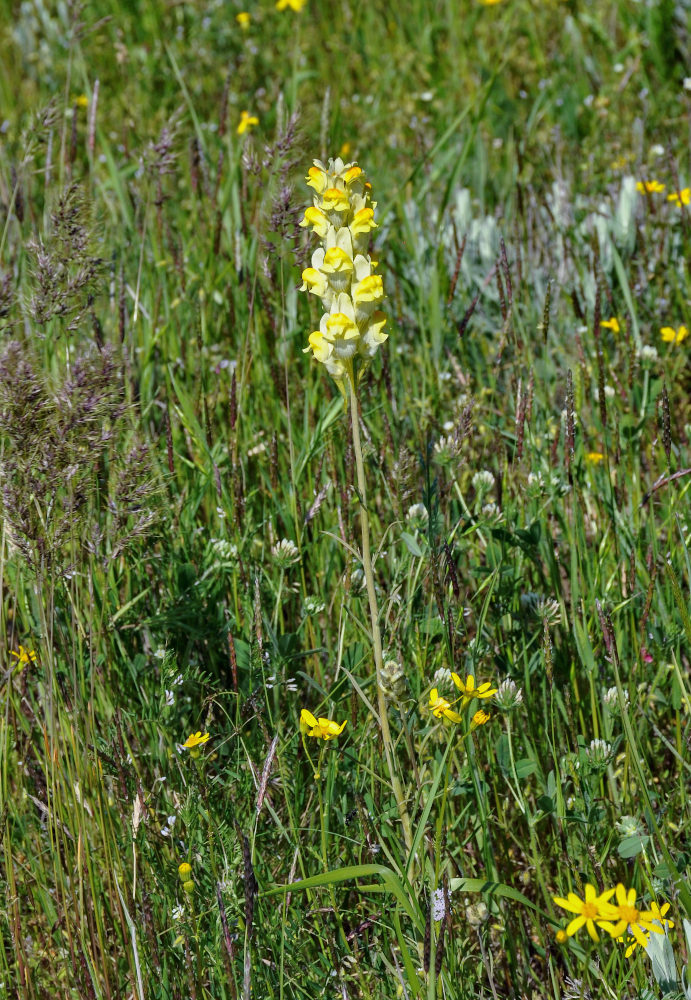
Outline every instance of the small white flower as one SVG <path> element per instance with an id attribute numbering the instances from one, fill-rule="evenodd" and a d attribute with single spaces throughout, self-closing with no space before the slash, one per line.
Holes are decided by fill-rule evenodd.
<path id="1" fill-rule="evenodd" d="M 165 689 L 165 703 L 167 707 L 171 707 L 174 703 L 175 699 L 174 694 L 171 690 Z"/>
<path id="2" fill-rule="evenodd" d="M 494 502 L 491 502 L 484 505 L 481 510 L 482 515 L 488 520 L 495 520 L 501 518 L 502 514 L 500 507 Z"/>
<path id="3" fill-rule="evenodd" d="M 443 889 L 439 888 L 432 892 L 431 901 L 431 912 L 432 920 L 436 921 L 440 921 L 444 919 L 446 915 L 446 904 Z"/>
<path id="4" fill-rule="evenodd" d="M 271 554 L 274 559 L 280 568 L 284 568 L 300 560 L 299 550 L 295 544 L 290 540 L 285 538 L 272 547 Z"/>
<path id="5" fill-rule="evenodd" d="M 650 148 L 649 152 L 650 156 L 655 158 L 659 158 L 665 155 L 665 148 L 660 144 L 655 144 Z"/>
<path id="6" fill-rule="evenodd" d="M 652 362 L 656 361 L 658 358 L 658 352 L 656 347 L 652 345 L 642 345 L 639 352 L 639 357 L 641 361 Z"/>
<path id="7" fill-rule="evenodd" d="M 161 660 L 165 658 L 166 654 L 166 648 L 162 646 L 156 649 L 153 654 L 156 658 Z"/>
<path id="8" fill-rule="evenodd" d="M 308 596 L 305 600 L 303 606 L 303 613 L 307 616 L 314 616 L 319 614 L 325 610 L 325 603 L 315 596 Z"/>
<path id="9" fill-rule="evenodd" d="M 511 678 L 507 678 L 500 684 L 495 697 L 495 701 L 498 706 L 505 710 L 510 710 L 523 703 L 523 692 Z"/>
<path id="10" fill-rule="evenodd" d="M 495 476 L 488 470 L 482 470 L 475 473 L 472 479 L 472 485 L 478 495 L 482 496 L 491 490 L 495 484 Z"/>
<path id="11" fill-rule="evenodd" d="M 409 521 L 418 520 L 426 522 L 428 519 L 428 511 L 424 504 L 420 503 L 417 503 L 410 506 L 407 512 L 407 520 Z"/>
<path id="12" fill-rule="evenodd" d="M 172 911 L 172 915 L 173 919 L 177 921 L 181 919 L 184 915 L 184 908 L 181 904 L 177 904 Z"/>
<path id="13" fill-rule="evenodd" d="M 610 687 L 603 696 L 603 702 L 610 712 L 615 713 L 619 712 L 619 701 L 617 687 Z M 624 704 L 628 709 L 629 701 L 629 696 L 628 691 L 624 690 L 623 692 L 624 698 Z"/>
<path id="14" fill-rule="evenodd" d="M 173 682 L 174 685 L 182 685 L 184 679 L 182 673 L 180 673 L 175 679 Z"/>
<path id="15" fill-rule="evenodd" d="M 683 81 L 683 88 L 687 91 L 691 91 L 691 77 L 685 77 Z"/>
<path id="16" fill-rule="evenodd" d="M 610 760 L 612 756 L 612 746 L 607 741 L 600 739 L 593 739 L 590 743 L 586 751 L 588 757 L 592 764 L 600 766 L 605 766 Z"/>

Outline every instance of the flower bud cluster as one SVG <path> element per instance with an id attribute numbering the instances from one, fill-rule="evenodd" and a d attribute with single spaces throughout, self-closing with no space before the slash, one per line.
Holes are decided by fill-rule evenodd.
<path id="1" fill-rule="evenodd" d="M 301 290 L 311 292 L 321 299 L 325 310 L 318 329 L 310 334 L 308 351 L 323 365 L 344 391 L 344 381 L 359 378 L 387 336 L 383 331 L 387 316 L 378 308 L 384 297 L 382 277 L 375 273 L 376 264 L 367 252 L 371 230 L 376 227 L 374 216 L 375 202 L 371 202 L 371 185 L 366 181 L 364 173 L 355 163 L 345 164 L 338 158 L 329 160 L 328 167 L 317 159 L 308 171 L 307 184 L 314 190 L 313 205 L 306 210 L 301 226 L 310 228 L 320 239 L 321 245 L 312 255 L 311 266 L 303 271 Z"/>

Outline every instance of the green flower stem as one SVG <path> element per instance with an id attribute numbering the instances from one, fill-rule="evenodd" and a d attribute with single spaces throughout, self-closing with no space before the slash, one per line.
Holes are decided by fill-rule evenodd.
<path id="1" fill-rule="evenodd" d="M 366 486 L 359 427 L 358 401 L 353 376 L 347 379 L 349 390 L 353 440 L 360 500 L 360 520 L 362 539 L 362 560 L 369 603 L 373 648 L 375 664 L 379 720 L 387 767 L 402 826 L 406 846 L 409 851 L 412 845 L 412 836 L 410 820 L 405 802 L 402 786 L 394 767 L 393 745 L 389 726 L 387 704 L 382 685 L 383 658 L 378 608 L 375 589 L 370 547 L 369 526 Z"/>

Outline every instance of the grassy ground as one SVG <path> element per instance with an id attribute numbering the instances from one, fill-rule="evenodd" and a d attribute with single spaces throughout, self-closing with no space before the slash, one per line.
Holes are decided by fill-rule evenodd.
<path id="1" fill-rule="evenodd" d="M 656 997 L 679 992 L 691 917 L 689 393 L 689 204 L 689 40 L 686 5 L 607 3 L 309 0 L 300 12 L 263 0 L 241 9 L 233 0 L 30 3 L 6 3 L 0 35 L 0 329 L 2 536 L 0 542 L 0 835 L 1 841 L 0 996 L 36 998 L 467 998 Z M 298 225 L 312 196 L 303 179 L 314 158 L 340 155 L 361 164 L 377 202 L 374 250 L 385 285 L 389 336 L 359 387 L 359 415 L 384 663 L 376 680 L 351 416 L 325 369 L 301 352 L 319 321 L 318 301 L 297 290 L 316 240 Z M 553 901 L 586 886 L 633 888 L 640 910 L 670 902 L 666 972 L 607 932 L 562 934 L 572 917 Z M 501 689 L 451 722 L 430 712 L 430 692 L 455 700 L 451 671 Z M 299 735 L 303 709 L 348 724 L 330 742 Z M 211 737 L 193 752 L 180 747 L 195 732 Z M 473 729 L 470 717 L 482 706 L 491 718 Z M 636 183 L 656 180 L 665 191 L 637 191 Z"/>

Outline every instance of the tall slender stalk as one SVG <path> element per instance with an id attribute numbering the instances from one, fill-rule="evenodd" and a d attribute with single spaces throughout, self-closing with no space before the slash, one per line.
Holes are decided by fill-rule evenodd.
<path id="1" fill-rule="evenodd" d="M 406 846 L 409 851 L 412 844 L 411 826 L 402 786 L 395 769 L 393 744 L 389 725 L 387 703 L 382 684 L 383 657 L 378 607 L 375 588 L 370 546 L 369 518 L 367 504 L 367 494 L 360 435 L 358 403 L 353 377 L 347 379 L 352 422 L 353 445 L 355 454 L 360 507 L 360 521 L 362 540 L 362 560 L 368 598 L 371 622 L 371 629 L 376 675 L 378 715 L 388 772 L 402 825 Z"/>

